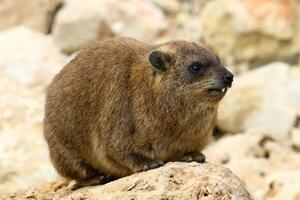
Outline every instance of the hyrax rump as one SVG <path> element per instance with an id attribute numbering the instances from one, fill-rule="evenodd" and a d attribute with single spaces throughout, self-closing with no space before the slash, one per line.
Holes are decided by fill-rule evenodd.
<path id="1" fill-rule="evenodd" d="M 44 134 L 49 146 L 51 159 L 56 169 L 62 176 L 76 180 L 80 186 L 91 185 L 105 182 L 110 177 L 118 178 L 140 171 L 158 167 L 169 161 L 193 161 L 204 162 L 205 158 L 201 152 L 213 130 L 218 104 L 232 83 L 233 75 L 223 67 L 218 58 L 206 48 L 193 42 L 179 41 L 174 41 L 154 46 L 151 46 L 130 38 L 116 38 L 114 39 L 107 39 L 94 44 L 83 50 L 68 64 L 61 71 L 54 79 L 48 89 L 46 100 L 44 126 Z"/>

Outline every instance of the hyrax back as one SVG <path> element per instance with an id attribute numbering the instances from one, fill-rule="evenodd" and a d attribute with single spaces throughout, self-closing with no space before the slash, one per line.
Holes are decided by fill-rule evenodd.
<path id="1" fill-rule="evenodd" d="M 76 180 L 80 185 L 88 185 L 106 182 L 108 177 L 119 178 L 140 171 L 158 167 L 165 162 L 179 160 L 204 162 L 204 157 L 201 152 L 213 129 L 218 103 L 226 93 L 226 89 L 231 86 L 233 75 L 223 67 L 217 57 L 199 44 L 182 41 L 175 41 L 155 46 L 151 46 L 129 38 L 105 39 L 85 49 L 74 59 L 62 69 L 49 86 L 46 99 L 44 127 L 44 134 L 48 144 L 52 161 L 56 169 L 62 176 Z"/>

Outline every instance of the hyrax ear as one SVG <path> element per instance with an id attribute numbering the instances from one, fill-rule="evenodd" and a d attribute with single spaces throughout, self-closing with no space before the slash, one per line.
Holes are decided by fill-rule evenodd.
<path id="1" fill-rule="evenodd" d="M 150 63 L 152 66 L 153 67 L 158 71 L 162 72 L 166 71 L 166 65 L 168 61 L 168 56 L 164 53 L 160 51 L 156 50 L 154 51 L 152 51 L 149 55 L 148 59 Z"/>

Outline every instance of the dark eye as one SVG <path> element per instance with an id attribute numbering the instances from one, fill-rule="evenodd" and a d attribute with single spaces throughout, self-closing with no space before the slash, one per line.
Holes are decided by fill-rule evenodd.
<path id="1" fill-rule="evenodd" d="M 202 64 L 198 63 L 194 63 L 189 66 L 189 71 L 194 74 L 196 74 L 203 73 L 203 72 L 205 68 Z"/>

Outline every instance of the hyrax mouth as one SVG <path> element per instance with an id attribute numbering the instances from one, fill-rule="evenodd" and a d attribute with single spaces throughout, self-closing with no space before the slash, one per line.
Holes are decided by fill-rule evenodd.
<path id="1" fill-rule="evenodd" d="M 213 88 L 209 88 L 208 91 L 210 93 L 216 94 L 220 94 L 225 95 L 229 87 L 230 86 L 223 86 L 225 87 Z"/>

